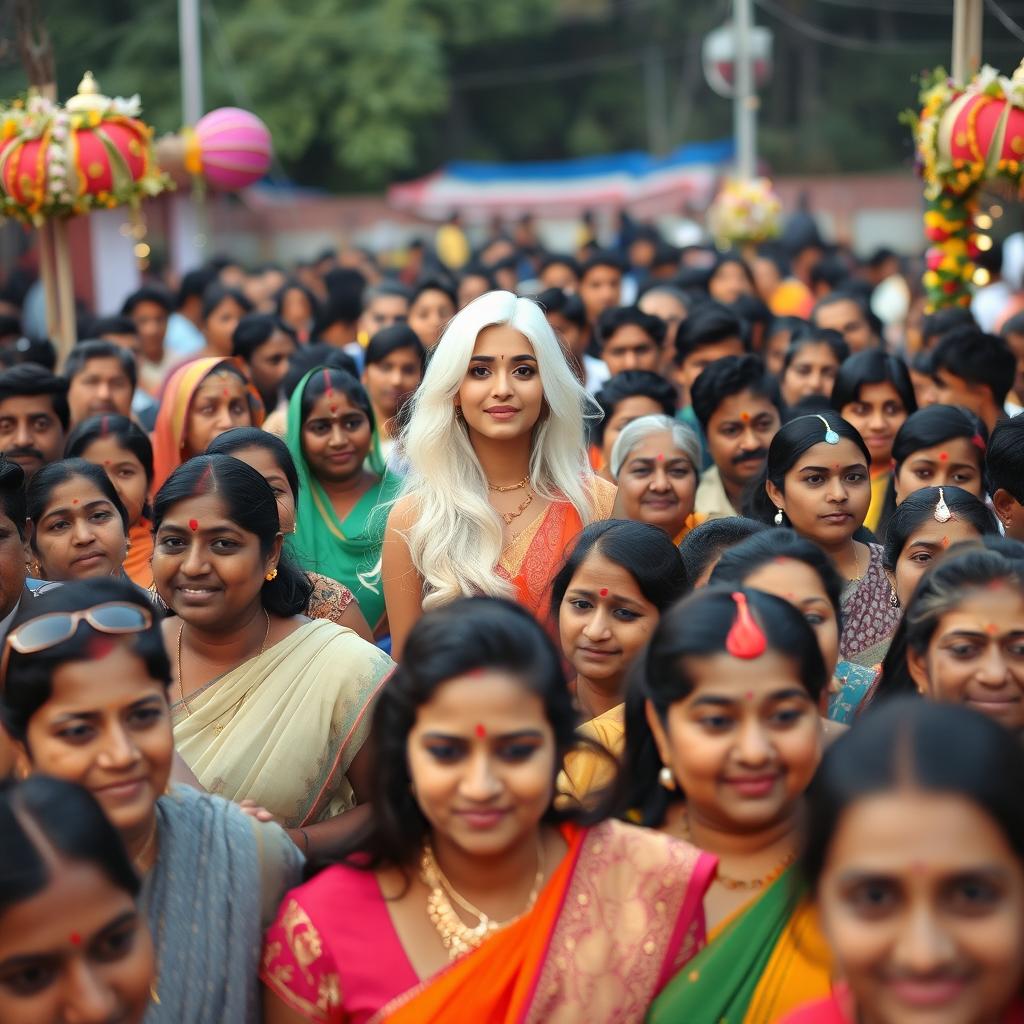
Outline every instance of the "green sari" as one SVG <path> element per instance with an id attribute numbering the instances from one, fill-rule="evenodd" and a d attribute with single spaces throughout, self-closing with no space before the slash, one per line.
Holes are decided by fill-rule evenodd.
<path id="1" fill-rule="evenodd" d="M 651 1024 L 772 1024 L 792 1009 L 808 1001 L 829 995 L 831 961 L 813 911 L 794 882 L 794 868 L 788 869 L 751 904 L 741 910 L 710 936 L 708 944 L 671 980 L 651 1006 L 646 1019 Z"/>
<path id="2" fill-rule="evenodd" d="M 324 489 L 310 470 L 302 448 L 301 402 L 308 380 L 319 370 L 313 369 L 303 378 L 292 395 L 288 405 L 286 442 L 296 466 L 300 484 L 297 505 L 296 531 L 286 539 L 286 547 L 303 569 L 319 573 L 347 586 L 355 595 L 363 613 L 374 632 L 379 632 L 386 614 L 381 577 L 381 552 L 390 504 L 397 496 L 401 483 L 400 479 L 386 474 L 361 497 L 343 522 L 339 520 Z"/>

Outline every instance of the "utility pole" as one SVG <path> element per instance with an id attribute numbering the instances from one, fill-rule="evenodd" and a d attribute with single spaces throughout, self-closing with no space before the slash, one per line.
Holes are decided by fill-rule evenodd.
<path id="1" fill-rule="evenodd" d="M 178 6 L 179 24 L 179 44 L 183 125 L 194 126 L 203 114 L 203 99 L 199 0 L 179 0 Z"/>
<path id="2" fill-rule="evenodd" d="M 178 0 L 179 44 L 182 108 L 182 124 L 193 129 L 204 113 L 199 0 Z M 175 269 L 181 274 L 201 263 L 209 232 L 205 200 L 193 190 L 193 194 L 175 196 L 171 202 L 170 230 L 171 252 Z"/>
<path id="3" fill-rule="evenodd" d="M 752 180 L 756 175 L 757 160 L 756 153 L 756 121 L 758 100 L 754 86 L 754 71 L 751 57 L 752 9 L 751 0 L 733 0 L 734 76 L 734 136 L 736 148 L 736 173 L 739 180 Z M 958 2 L 973 2 L 973 0 L 958 0 Z"/>
<path id="4" fill-rule="evenodd" d="M 983 0 L 955 0 L 951 72 L 954 80 L 963 83 L 979 70 L 981 63 L 983 17 Z"/>

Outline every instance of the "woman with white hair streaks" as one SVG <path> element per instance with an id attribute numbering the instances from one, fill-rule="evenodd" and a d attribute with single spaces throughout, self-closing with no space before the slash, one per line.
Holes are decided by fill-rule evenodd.
<path id="1" fill-rule="evenodd" d="M 587 523 L 610 516 L 615 487 L 596 477 L 587 462 L 583 422 L 592 402 L 573 374 L 551 327 L 538 304 L 505 291 L 492 291 L 471 302 L 452 319 L 435 348 L 422 383 L 413 399 L 403 442 L 410 470 L 390 515 L 383 548 L 383 581 L 394 655 L 399 660 L 406 635 L 423 611 L 471 594 L 515 598 L 543 622 L 547 620 L 547 588 L 570 541 Z"/>

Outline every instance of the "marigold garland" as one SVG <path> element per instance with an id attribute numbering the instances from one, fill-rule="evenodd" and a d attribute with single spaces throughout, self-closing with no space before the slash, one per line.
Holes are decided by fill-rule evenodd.
<path id="1" fill-rule="evenodd" d="M 969 306 L 978 251 L 975 218 L 978 211 L 980 187 L 986 182 L 1001 177 L 1021 188 L 1021 162 L 1005 153 L 1007 145 L 1013 154 L 1024 155 L 1024 135 L 1012 134 L 1007 143 L 1011 120 L 1016 111 L 1024 111 L 1024 60 L 1009 79 L 986 64 L 967 84 L 958 84 L 940 67 L 921 76 L 920 111 L 907 111 L 903 118 L 912 128 L 926 200 L 925 233 L 931 245 L 926 254 L 927 269 L 923 277 L 928 311 L 955 305 Z M 985 139 L 979 134 L 979 118 L 996 108 L 998 119 L 987 127 Z"/>
<path id="2" fill-rule="evenodd" d="M 33 92 L 0 108 L 0 214 L 38 227 L 51 218 L 63 218 L 87 213 L 93 209 L 108 209 L 123 205 L 137 206 L 143 198 L 159 194 L 172 184 L 153 161 L 151 143 L 152 129 L 138 118 L 142 106 L 137 95 L 129 99 L 101 97 L 97 91 L 89 94 L 93 109 L 74 109 L 74 104 L 60 105 Z M 99 144 L 100 154 L 86 163 L 80 154 L 83 137 Z"/>

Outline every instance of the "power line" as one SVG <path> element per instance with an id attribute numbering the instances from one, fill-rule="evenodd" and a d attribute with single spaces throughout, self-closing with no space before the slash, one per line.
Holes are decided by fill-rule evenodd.
<path id="1" fill-rule="evenodd" d="M 925 44 L 866 40 L 847 37 L 821 28 L 795 15 L 781 7 L 772 0 L 753 0 L 756 5 L 782 22 L 798 33 L 817 42 L 853 51 L 875 53 L 929 53 L 948 46 L 948 41 L 944 39 Z"/>
<path id="2" fill-rule="evenodd" d="M 952 15 L 952 10 L 948 0 L 816 0 L 816 2 L 832 6 L 845 8 L 881 10 L 893 12 L 921 14 Z"/>
<path id="3" fill-rule="evenodd" d="M 1009 32 L 1020 41 L 1024 43 L 1024 31 L 996 2 L 996 0 L 985 0 L 985 5 L 989 10 L 1003 26 Z"/>

